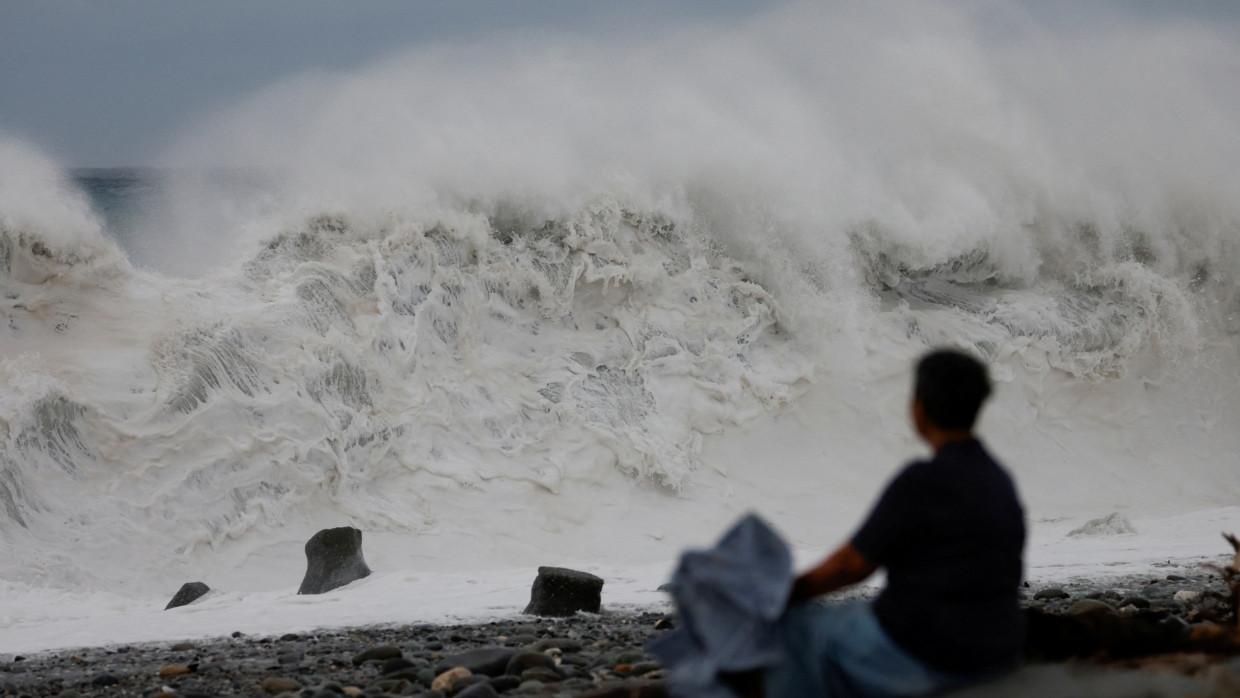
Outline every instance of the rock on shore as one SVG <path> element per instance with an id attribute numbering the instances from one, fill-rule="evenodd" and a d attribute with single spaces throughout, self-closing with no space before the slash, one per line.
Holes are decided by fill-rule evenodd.
<path id="1" fill-rule="evenodd" d="M 671 625 L 663 613 L 601 613 L 557 619 L 528 618 L 472 625 L 370 627 L 265 637 L 236 636 L 203 641 L 91 648 L 26 657 L 0 656 L 0 695 L 61 696 L 123 695 L 197 698 L 235 696 L 277 696 L 281 698 L 338 698 L 343 695 L 484 698 L 499 696 L 538 696 L 607 698 L 660 697 L 663 669 L 644 651 L 645 642 Z M 1131 696 L 1240 696 L 1240 658 L 1220 652 L 1117 656 L 1113 647 L 1101 652 L 1064 641 L 1059 646 L 1060 656 L 1077 655 L 1074 662 L 1039 661 L 1008 677 L 960 692 L 960 698 L 1025 697 L 1096 698 Z M 1174 637 L 1186 637 L 1195 630 L 1233 622 L 1221 579 L 1206 572 L 1190 572 L 1098 582 L 1058 583 L 1056 593 L 1038 594 L 1051 586 L 1032 584 L 1026 591 L 1030 612 L 1061 620 L 1092 617 L 1141 618 Z"/>

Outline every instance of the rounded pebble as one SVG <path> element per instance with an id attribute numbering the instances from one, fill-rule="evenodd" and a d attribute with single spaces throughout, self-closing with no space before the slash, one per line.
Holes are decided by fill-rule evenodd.
<path id="1" fill-rule="evenodd" d="M 269 694 L 275 694 L 287 691 L 295 691 L 302 687 L 298 681 L 285 677 L 267 677 L 261 682 L 260 687 Z"/>
<path id="2" fill-rule="evenodd" d="M 455 667 L 436 676 L 431 685 L 431 690 L 441 691 L 447 693 L 451 693 L 455 687 L 458 681 L 473 674 L 468 669 L 463 667 Z"/>

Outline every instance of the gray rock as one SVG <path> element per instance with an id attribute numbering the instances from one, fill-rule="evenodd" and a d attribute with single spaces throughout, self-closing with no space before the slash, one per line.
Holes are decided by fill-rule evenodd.
<path id="1" fill-rule="evenodd" d="M 301 684 L 294 679 L 283 677 L 269 677 L 262 680 L 260 685 L 263 690 L 270 694 L 275 694 L 290 691 L 295 691 L 301 688 Z"/>
<path id="2" fill-rule="evenodd" d="M 630 674 L 634 676 L 641 676 L 657 671 L 663 668 L 658 662 L 652 661 L 642 661 L 632 665 Z"/>
<path id="3" fill-rule="evenodd" d="M 401 656 L 389 658 L 383 661 L 380 673 L 385 675 L 407 670 L 411 670 L 414 677 L 416 680 L 417 671 L 423 668 L 428 668 L 423 664 L 417 664 L 406 659 Z"/>
<path id="4" fill-rule="evenodd" d="M 370 575 L 371 571 L 365 562 L 362 553 L 362 532 L 351 526 L 320 530 L 306 544 L 307 570 L 297 594 L 320 594 L 345 585 Z"/>
<path id="5" fill-rule="evenodd" d="M 601 606 L 601 590 L 604 583 L 603 579 L 592 574 L 563 568 L 549 567 L 539 567 L 537 576 L 531 590 L 531 600 L 523 613 L 541 616 L 564 617 L 573 615 L 578 611 L 598 613 Z"/>
<path id="6" fill-rule="evenodd" d="M 549 656 L 540 652 L 527 651 L 514 654 L 505 666 L 504 673 L 509 675 L 520 676 L 527 670 L 533 668 L 542 668 L 555 669 L 555 661 Z"/>
<path id="7" fill-rule="evenodd" d="M 167 610 L 189 604 L 205 595 L 210 589 L 205 583 L 199 582 L 191 582 L 183 585 L 180 589 L 173 597 L 165 608 Z"/>
<path id="8" fill-rule="evenodd" d="M 468 687 L 456 694 L 456 698 L 499 698 L 499 695 L 491 684 L 483 682 Z"/>
<path id="9" fill-rule="evenodd" d="M 1159 621 L 1159 625 L 1166 628 L 1172 628 L 1186 635 L 1190 632 L 1190 624 L 1178 615 L 1172 614 Z"/>
<path id="10" fill-rule="evenodd" d="M 517 654 L 516 650 L 499 647 L 486 647 L 446 656 L 437 664 L 434 672 L 438 675 L 456 667 L 464 667 L 474 674 L 480 674 L 490 677 L 496 677 L 504 674 L 510 660 Z"/>
<path id="11" fill-rule="evenodd" d="M 1053 600 L 1069 598 L 1070 595 L 1062 589 L 1058 588 L 1048 588 L 1037 592 L 1034 596 L 1034 600 Z"/>
<path id="12" fill-rule="evenodd" d="M 644 651 L 630 648 L 621 650 L 613 656 L 612 661 L 615 664 L 634 664 L 642 661 L 646 659 L 646 655 Z"/>
<path id="13" fill-rule="evenodd" d="M 552 668 L 542 667 L 535 667 L 525 670 L 520 674 L 520 678 L 523 683 L 527 681 L 540 681 L 544 683 L 557 683 L 564 678 L 561 674 Z"/>
<path id="14" fill-rule="evenodd" d="M 524 647 L 532 645 L 538 640 L 537 636 L 531 633 L 519 633 L 508 637 L 507 641 L 504 643 L 508 646 L 513 647 Z"/>
<path id="15" fill-rule="evenodd" d="M 521 682 L 520 678 L 516 676 L 503 675 L 505 676 L 494 677 L 490 679 L 489 684 L 499 693 L 503 693 L 518 688 Z"/>
<path id="16" fill-rule="evenodd" d="M 402 651 L 397 647 L 390 645 L 383 645 L 369 648 L 357 654 L 352 658 L 352 662 L 355 666 L 359 666 L 369 661 L 385 662 L 402 656 Z"/>
<path id="17" fill-rule="evenodd" d="M 1150 608 L 1151 603 L 1148 599 L 1138 596 L 1134 596 L 1130 597 L 1126 597 L 1119 603 L 1120 607 L 1128 606 L 1130 605 L 1136 608 L 1141 609 Z"/>
<path id="18" fill-rule="evenodd" d="M 465 690 L 472 686 L 481 684 L 486 685 L 490 685 L 490 678 L 484 675 L 473 674 L 463 677 L 457 680 L 453 685 L 451 695 L 458 695 Z"/>
<path id="19" fill-rule="evenodd" d="M 569 653 L 579 652 L 584 648 L 580 641 L 569 638 L 545 638 L 534 643 L 532 648 L 536 651 L 543 652 L 548 649 L 558 649 L 564 652 Z"/>
<path id="20" fill-rule="evenodd" d="M 1069 615 L 1079 615 L 1089 613 L 1109 613 L 1113 611 L 1112 607 L 1108 604 L 1100 600 L 1084 599 L 1075 602 L 1064 612 Z"/>

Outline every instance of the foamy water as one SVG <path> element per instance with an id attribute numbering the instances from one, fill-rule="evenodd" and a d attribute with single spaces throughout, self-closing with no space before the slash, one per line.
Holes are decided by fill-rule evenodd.
<path id="1" fill-rule="evenodd" d="M 1240 42 L 1209 26 L 1124 24 L 1092 35 L 1051 34 L 1013 13 L 1001 21 L 919 1 L 897 16 L 859 8 L 784 7 L 743 24 L 669 32 L 638 46 L 558 38 L 412 51 L 351 75 L 302 76 L 202 120 L 166 158 L 181 170 L 132 230 L 107 230 L 82 193 L 36 148 L 0 137 L 0 425 L 0 652 L 224 633 L 282 632 L 349 623 L 472 620 L 519 613 L 538 564 L 572 565 L 607 577 L 603 603 L 616 607 L 662 604 L 657 589 L 681 548 L 709 543 L 736 515 L 756 509 L 783 530 L 805 563 L 845 538 L 898 465 L 924 453 L 906 422 L 910 363 L 930 345 L 963 346 L 988 360 L 998 388 L 981 430 L 1019 481 L 1030 519 L 1029 579 L 1144 573 L 1158 563 L 1197 565 L 1226 551 L 1218 531 L 1240 529 L 1240 284 L 1240 94 L 1214 78 L 1240 70 Z M 322 597 L 297 597 L 306 539 L 322 527 L 359 527 L 374 577 Z M 1129 517 L 1136 534 L 1068 537 L 1084 521 L 1116 512 Z M 181 583 L 200 579 L 218 592 L 185 609 L 160 610 Z"/>

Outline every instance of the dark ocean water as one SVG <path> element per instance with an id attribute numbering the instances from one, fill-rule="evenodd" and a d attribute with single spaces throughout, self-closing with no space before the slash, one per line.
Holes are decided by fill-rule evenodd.
<path id="1" fill-rule="evenodd" d="M 105 234 L 120 245 L 133 265 L 175 276 L 196 276 L 227 261 L 233 238 L 238 229 L 270 212 L 276 191 L 273 178 L 256 171 L 239 168 L 186 169 L 145 167 L 79 168 L 68 172 L 70 184 L 86 195 L 92 209 L 102 220 Z"/>
<path id="2" fill-rule="evenodd" d="M 107 234 L 125 247 L 132 232 L 156 204 L 163 190 L 167 177 L 167 172 L 156 168 L 128 168 L 79 168 L 70 171 L 69 175 L 74 185 L 88 196 L 93 210 L 103 218 Z"/>

